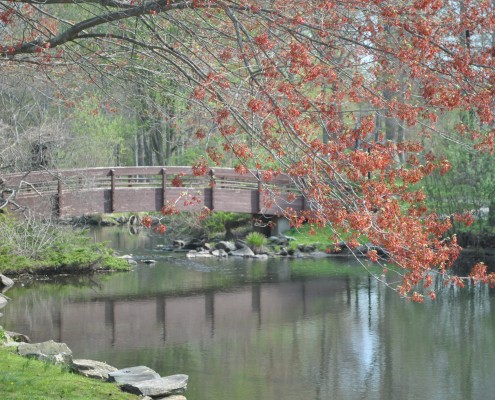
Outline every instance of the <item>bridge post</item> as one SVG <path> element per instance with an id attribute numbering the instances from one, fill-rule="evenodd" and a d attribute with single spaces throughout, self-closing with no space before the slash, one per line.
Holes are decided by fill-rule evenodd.
<path id="1" fill-rule="evenodd" d="M 161 170 L 162 182 L 161 181 L 162 189 L 162 207 L 165 206 L 166 202 L 166 185 L 167 177 L 166 168 L 162 168 Z"/>
<path id="2" fill-rule="evenodd" d="M 62 217 L 63 205 L 63 195 L 62 182 L 60 178 L 58 178 L 57 185 L 57 217 L 60 218 Z"/>
<path id="3" fill-rule="evenodd" d="M 111 181 L 110 201 L 110 209 L 112 213 L 115 212 L 115 189 L 116 185 L 115 178 L 115 173 L 116 173 L 115 169 L 111 169 L 110 171 Z"/>
<path id="4" fill-rule="evenodd" d="M 214 210 L 215 209 L 214 196 L 214 191 L 216 184 L 215 178 L 215 174 L 213 169 L 210 169 L 209 172 L 210 180 L 209 184 L 210 188 L 211 200 L 211 205 L 210 210 Z"/>
<path id="5" fill-rule="evenodd" d="M 261 176 L 259 170 L 257 170 L 256 173 L 257 184 L 258 198 L 257 212 L 258 214 L 261 213 L 262 207 L 262 185 Z"/>

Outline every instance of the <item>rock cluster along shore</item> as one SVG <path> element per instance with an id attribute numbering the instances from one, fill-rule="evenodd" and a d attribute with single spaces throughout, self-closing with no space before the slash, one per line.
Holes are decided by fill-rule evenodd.
<path id="1" fill-rule="evenodd" d="M 188 242 L 181 240 L 175 240 L 172 247 L 167 250 L 187 250 L 186 258 L 202 258 L 215 257 L 219 258 L 232 257 L 254 258 L 261 259 L 272 257 L 308 258 L 319 258 L 333 256 L 337 255 L 348 256 L 354 253 L 354 255 L 364 257 L 368 252 L 372 250 L 377 252 L 378 256 L 385 259 L 389 256 L 386 250 L 371 244 L 365 244 L 351 250 L 344 241 L 328 247 L 325 252 L 318 250 L 319 244 L 299 244 L 296 246 L 289 246 L 289 242 L 295 239 L 284 235 L 269 237 L 266 245 L 259 248 L 254 246 L 250 246 L 242 240 L 233 241 L 221 241 L 214 243 L 209 243 L 195 239 Z"/>
<path id="2" fill-rule="evenodd" d="M 14 339 L 24 340 L 25 336 L 10 332 L 5 332 L 7 341 L 3 346 L 11 348 L 19 355 L 58 365 L 66 366 L 73 371 L 89 378 L 102 380 L 116 383 L 123 391 L 142 396 L 142 400 L 147 399 L 187 400 L 182 394 L 187 389 L 188 375 L 179 374 L 163 377 L 151 369 L 145 366 L 132 367 L 119 370 L 103 362 L 83 359 L 73 359 L 71 349 L 64 343 L 57 343 L 52 340 L 35 344 L 14 341 Z"/>

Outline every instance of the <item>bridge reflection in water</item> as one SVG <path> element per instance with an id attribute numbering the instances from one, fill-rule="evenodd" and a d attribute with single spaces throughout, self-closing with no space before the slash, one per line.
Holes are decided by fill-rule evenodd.
<path id="1" fill-rule="evenodd" d="M 349 280 L 318 281 L 270 283 L 256 283 L 232 289 L 228 292 L 210 290 L 177 296 L 161 295 L 143 298 L 142 297 L 83 301 L 70 301 L 57 304 L 54 308 L 48 307 L 44 303 L 32 304 L 28 313 L 17 313 L 15 327 L 27 333 L 34 324 L 37 328 L 31 334 L 36 341 L 53 339 L 68 343 L 75 353 L 79 355 L 106 349 L 125 350 L 137 347 L 148 348 L 162 347 L 164 343 L 172 345 L 191 342 L 196 342 L 208 337 L 221 340 L 233 336 L 241 337 L 250 335 L 250 332 L 262 329 L 264 325 L 288 323 L 321 311 L 321 298 L 335 295 L 349 289 Z"/>

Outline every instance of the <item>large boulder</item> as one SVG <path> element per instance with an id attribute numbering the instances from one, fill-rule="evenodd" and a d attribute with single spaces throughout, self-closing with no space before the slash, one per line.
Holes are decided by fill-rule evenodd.
<path id="1" fill-rule="evenodd" d="M 108 382 L 116 382 L 122 385 L 127 384 L 131 385 L 139 382 L 157 379 L 161 376 L 153 370 L 148 367 L 144 366 L 136 366 L 115 371 L 108 374 Z"/>
<path id="2" fill-rule="evenodd" d="M 102 380 L 108 380 L 109 376 L 109 373 L 117 371 L 118 369 L 103 362 L 91 360 L 82 359 L 73 360 L 72 366 L 73 370 L 82 375 L 91 378 Z"/>
<path id="3" fill-rule="evenodd" d="M 149 396 L 153 398 L 158 398 L 182 393 L 187 389 L 188 375 L 180 374 L 154 379 L 128 384 L 121 385 L 121 390 L 134 394 L 144 396 Z"/>
<path id="4" fill-rule="evenodd" d="M 231 256 L 238 257 L 254 257 L 255 253 L 247 246 L 245 246 L 229 253 Z"/>
<path id="5" fill-rule="evenodd" d="M 51 340 L 40 343 L 20 343 L 17 349 L 18 354 L 24 356 L 55 364 L 72 365 L 72 352 L 68 346 L 64 343 L 58 343 Z"/>

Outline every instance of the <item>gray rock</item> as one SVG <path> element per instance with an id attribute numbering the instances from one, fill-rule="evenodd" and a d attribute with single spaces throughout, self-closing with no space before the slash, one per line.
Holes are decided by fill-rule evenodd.
<path id="1" fill-rule="evenodd" d="M 366 255 L 369 249 L 369 247 L 365 244 L 366 245 L 361 245 L 355 248 L 354 251 L 355 254 L 363 256 L 364 255 Z"/>
<path id="2" fill-rule="evenodd" d="M 0 293 L 0 309 L 4 307 L 8 304 L 8 302 L 10 299 L 6 296 Z"/>
<path id="3" fill-rule="evenodd" d="M 213 257 L 213 256 L 209 251 L 203 250 L 190 250 L 186 255 L 187 258 L 206 258 Z"/>
<path id="4" fill-rule="evenodd" d="M 255 255 L 253 251 L 247 246 L 245 246 L 243 247 L 231 252 L 230 254 L 231 256 L 240 257 L 252 257 Z"/>
<path id="5" fill-rule="evenodd" d="M 153 397 L 153 398 L 166 396 L 183 393 L 187 387 L 188 375 L 178 374 L 170 376 L 138 382 L 133 384 L 125 384 L 121 386 L 122 390 L 133 394 Z"/>
<path id="6" fill-rule="evenodd" d="M 9 340 L 10 341 L 11 340 L 15 342 L 30 343 L 31 341 L 29 337 L 23 334 L 22 334 L 15 332 L 10 331 L 6 331 L 4 332 Z"/>
<path id="7" fill-rule="evenodd" d="M 72 364 L 72 352 L 65 343 L 58 343 L 51 340 L 45 342 L 32 344 L 24 343 L 19 344 L 17 350 L 20 355 L 55 364 L 64 364 L 68 365 Z"/>
<path id="8" fill-rule="evenodd" d="M 103 380 L 108 380 L 110 372 L 118 371 L 116 370 L 118 369 L 103 362 L 91 360 L 82 359 L 73 360 L 72 368 L 78 373 L 84 376 L 91 378 Z"/>
<path id="9" fill-rule="evenodd" d="M 149 259 L 142 260 L 142 263 L 147 264 L 155 264 L 156 262 L 156 260 L 150 259 Z"/>
<path id="10" fill-rule="evenodd" d="M 335 243 L 330 247 L 330 254 L 342 254 L 340 253 L 348 254 L 350 251 L 349 247 L 347 246 L 346 242 L 342 241 Z"/>
<path id="11" fill-rule="evenodd" d="M 272 236 L 267 239 L 274 245 L 287 246 L 288 244 L 288 239 L 285 237 Z"/>
<path id="12" fill-rule="evenodd" d="M 238 239 L 235 241 L 235 245 L 236 249 L 241 249 L 247 247 L 247 243 L 245 241 Z"/>
<path id="13" fill-rule="evenodd" d="M 6 276 L 2 274 L 0 274 L 0 288 L 9 288 L 14 285 L 14 281 Z"/>
<path id="14" fill-rule="evenodd" d="M 297 246 L 298 250 L 304 253 L 310 253 L 315 251 L 316 249 L 316 245 L 312 244 L 313 245 L 303 245 L 301 244 Z"/>
<path id="15" fill-rule="evenodd" d="M 211 251 L 211 254 L 214 256 L 222 258 L 224 257 L 228 257 L 228 253 L 225 250 L 221 249 L 216 249 Z"/>
<path id="16" fill-rule="evenodd" d="M 128 264 L 131 265 L 137 265 L 137 261 L 133 259 L 127 259 Z"/>
<path id="17" fill-rule="evenodd" d="M 173 247 L 178 248 L 183 248 L 185 246 L 185 242 L 182 240 L 174 240 L 173 243 Z"/>
<path id="18" fill-rule="evenodd" d="M 308 254 L 313 258 L 324 258 L 328 257 L 328 254 L 324 252 L 320 251 L 315 251 Z"/>
<path id="19" fill-rule="evenodd" d="M 3 342 L 2 346 L 7 348 L 11 348 L 17 350 L 20 344 L 19 342 L 12 341 L 8 341 L 4 343 Z"/>
<path id="20" fill-rule="evenodd" d="M 205 241 L 197 238 L 193 238 L 187 243 L 183 246 L 184 249 L 189 250 L 193 250 L 202 249 L 205 243 Z"/>
<path id="21" fill-rule="evenodd" d="M 153 370 L 145 366 L 135 366 L 137 367 L 132 367 L 115 371 L 109 373 L 108 382 L 116 382 L 121 385 L 126 384 L 130 385 L 144 381 L 157 379 L 161 376 Z"/>
<path id="22" fill-rule="evenodd" d="M 377 246 L 371 243 L 366 243 L 366 244 L 358 246 L 354 251 L 357 255 L 363 255 L 361 256 L 367 255 L 368 251 L 375 250 L 380 257 L 383 258 L 388 258 L 390 255 L 388 251 L 383 248 L 379 246 Z"/>
<path id="23" fill-rule="evenodd" d="M 294 258 L 302 258 L 304 255 L 304 253 L 303 253 L 297 249 L 289 249 L 288 252 L 289 255 Z"/>
<path id="24" fill-rule="evenodd" d="M 233 251 L 237 249 L 236 245 L 232 242 L 228 241 L 221 241 L 215 244 L 215 249 L 223 250 L 227 252 L 227 253 Z"/>

